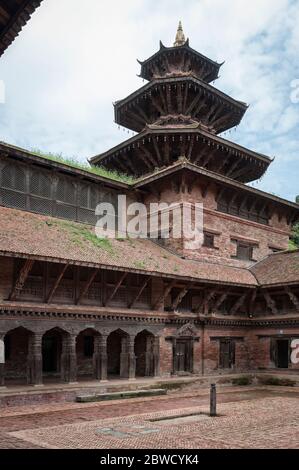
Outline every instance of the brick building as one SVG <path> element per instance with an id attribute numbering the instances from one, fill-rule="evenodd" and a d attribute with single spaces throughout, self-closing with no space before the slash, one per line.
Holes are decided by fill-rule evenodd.
<path id="1" fill-rule="evenodd" d="M 141 77 L 149 82 L 140 89 L 115 104 L 115 119 L 118 124 L 136 132 L 135 136 L 106 152 L 90 159 L 90 168 L 72 166 L 4 143 L 0 146 L 0 386 L 20 382 L 37 385 L 47 381 L 75 382 L 87 378 L 98 380 L 188 374 L 209 374 L 255 370 L 298 369 L 290 360 L 290 340 L 299 337 L 299 251 L 287 252 L 292 224 L 298 219 L 299 205 L 246 185 L 262 176 L 271 162 L 269 158 L 225 139 L 220 134 L 240 123 L 248 106 L 226 95 L 210 84 L 217 79 L 220 65 L 191 48 L 180 24 L 173 47 L 165 47 L 161 42 L 159 51 L 141 64 Z M 142 202 L 150 208 L 150 203 L 174 202 L 179 205 L 203 203 L 204 242 L 199 249 L 187 250 L 185 237 L 164 239 L 160 231 L 154 239 L 134 239 L 123 237 L 107 240 L 97 238 L 94 231 L 96 204 L 105 201 L 115 205 L 119 195 L 126 195 L 129 202 Z M 127 174 L 131 179 L 117 175 Z"/>

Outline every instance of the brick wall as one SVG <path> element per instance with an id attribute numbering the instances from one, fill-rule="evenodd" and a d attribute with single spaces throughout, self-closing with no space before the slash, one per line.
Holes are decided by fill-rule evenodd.
<path id="1" fill-rule="evenodd" d="M 144 202 L 149 206 L 150 203 L 180 203 L 185 202 L 193 204 L 198 203 L 203 203 L 204 211 L 204 230 L 209 231 L 216 232 L 215 239 L 215 248 L 210 248 L 202 247 L 197 250 L 193 250 L 185 249 L 183 241 L 179 239 L 172 239 L 166 240 L 165 245 L 173 249 L 182 255 L 189 258 L 213 261 L 221 261 L 225 260 L 225 263 L 237 266 L 249 266 L 253 261 L 246 262 L 231 258 L 236 255 L 236 245 L 230 238 L 237 238 L 255 245 L 253 252 L 253 259 L 257 261 L 272 253 L 271 247 L 275 247 L 283 249 L 287 249 L 288 245 L 290 228 L 284 215 L 279 216 L 275 209 L 269 221 L 269 225 L 265 225 L 261 224 L 217 211 L 217 204 L 216 200 L 217 192 L 217 187 L 212 183 L 204 194 L 204 197 L 202 193 L 202 182 L 200 177 L 197 177 L 191 188 L 182 184 L 176 191 L 170 181 L 164 183 L 164 186 L 159 188 L 159 197 L 153 193 L 146 197 Z"/>

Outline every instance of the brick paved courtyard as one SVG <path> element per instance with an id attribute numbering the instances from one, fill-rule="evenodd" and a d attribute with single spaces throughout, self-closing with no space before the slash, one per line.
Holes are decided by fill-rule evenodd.
<path id="1" fill-rule="evenodd" d="M 211 448 L 299 448 L 299 391 L 278 387 L 263 389 L 246 387 L 240 388 L 224 387 L 218 394 L 218 417 L 211 418 L 207 415 L 209 400 L 207 390 L 192 390 L 171 393 L 167 396 L 85 404 L 69 403 L 3 408 L 0 411 L 0 448 L 62 448 L 99 449 L 170 448 L 196 448 L 200 449 Z"/>

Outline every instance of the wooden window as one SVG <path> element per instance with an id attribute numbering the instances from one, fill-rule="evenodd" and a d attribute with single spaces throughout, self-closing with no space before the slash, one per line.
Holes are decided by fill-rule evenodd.
<path id="1" fill-rule="evenodd" d="M 237 247 L 236 258 L 240 259 L 241 260 L 252 260 L 253 258 L 253 247 L 252 245 L 241 242 L 237 242 Z"/>
<path id="2" fill-rule="evenodd" d="M 204 247 L 213 248 L 215 247 L 215 243 L 214 245 L 215 239 L 215 235 L 210 233 L 204 232 L 204 236 L 203 245 Z"/>

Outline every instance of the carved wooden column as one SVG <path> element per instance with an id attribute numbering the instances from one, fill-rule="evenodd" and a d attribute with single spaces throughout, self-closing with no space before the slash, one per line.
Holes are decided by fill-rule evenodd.
<path id="1" fill-rule="evenodd" d="M 135 345 L 135 335 L 129 337 L 128 342 L 128 375 L 129 379 L 134 380 L 136 377 L 136 364 Z"/>
<path id="2" fill-rule="evenodd" d="M 154 338 L 154 377 L 159 377 L 160 375 L 160 337 L 158 336 Z"/>
<path id="3" fill-rule="evenodd" d="M 5 349 L 4 340 L 5 334 L 0 332 L 0 387 L 4 387 L 5 385 Z"/>
<path id="4" fill-rule="evenodd" d="M 77 365 L 76 344 L 76 340 L 77 336 L 75 334 L 71 334 L 63 337 L 62 347 L 61 364 L 61 377 L 64 382 L 72 383 L 76 383 L 77 379 Z"/>
<path id="5" fill-rule="evenodd" d="M 43 335 L 39 333 L 35 333 L 30 336 L 29 341 L 28 349 L 27 366 L 27 383 L 33 385 L 38 386 L 42 385 L 43 380 L 42 367 L 42 339 Z"/>
<path id="6" fill-rule="evenodd" d="M 95 379 L 103 381 L 107 381 L 107 341 L 108 335 L 102 335 L 94 336 L 94 353 L 93 357 L 94 371 L 94 375 Z"/>
<path id="7" fill-rule="evenodd" d="M 135 379 L 136 363 L 136 359 L 134 347 L 135 343 L 135 336 L 131 336 L 122 338 L 122 348 L 120 358 L 120 378 L 128 378 L 132 380 Z"/>
<path id="8" fill-rule="evenodd" d="M 145 376 L 155 376 L 153 377 L 159 376 L 160 372 L 160 368 L 159 345 L 159 337 L 154 337 L 148 336 L 146 342 L 145 366 Z"/>

